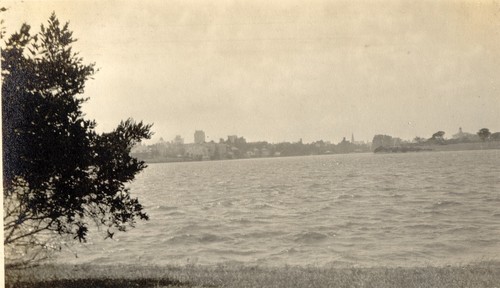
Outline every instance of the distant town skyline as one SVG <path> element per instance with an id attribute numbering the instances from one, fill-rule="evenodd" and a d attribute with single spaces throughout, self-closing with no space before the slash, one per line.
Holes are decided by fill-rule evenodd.
<path id="1" fill-rule="evenodd" d="M 176 144 L 192 143 L 199 144 L 205 142 L 213 142 L 217 143 L 221 140 L 233 142 L 238 138 L 243 138 L 249 142 L 266 142 L 273 144 L 288 142 L 292 143 L 297 142 L 311 143 L 319 141 L 330 142 L 328 143 L 336 144 L 345 141 L 349 141 L 350 143 L 365 144 L 372 142 L 373 138 L 365 140 L 366 139 L 357 139 L 353 133 L 351 133 L 350 137 L 344 136 L 337 141 L 335 140 L 329 140 L 324 137 L 309 141 L 305 141 L 301 138 L 293 140 L 287 140 L 275 142 L 264 139 L 253 140 L 248 138 L 244 135 L 240 135 L 232 134 L 234 135 L 216 136 L 212 137 L 206 136 L 205 130 L 199 129 L 201 130 L 196 130 L 190 135 L 183 135 L 179 134 L 170 139 L 160 136 L 159 136 L 152 140 L 146 141 L 144 143 L 152 144 L 161 142 L 178 143 Z M 475 132 L 465 131 L 460 126 L 456 131 L 448 133 L 445 130 L 444 139 L 457 139 L 467 137 L 478 137 L 478 131 Z M 432 132 L 429 137 L 416 136 L 411 138 L 402 138 L 397 135 L 393 135 L 381 133 L 374 133 L 373 136 L 380 135 L 384 135 L 399 139 L 406 142 L 411 142 L 416 140 L 414 139 L 419 139 L 419 140 L 432 138 L 433 134 L 442 130 Z M 487 128 L 492 133 L 500 133 L 500 131 L 492 131 Z"/>
<path id="2" fill-rule="evenodd" d="M 338 142 L 354 134 L 355 140 L 370 141 L 375 134 L 385 134 L 410 140 L 417 136 L 427 138 L 440 129 L 450 138 L 461 126 L 465 132 L 475 133 L 482 128 L 488 128 L 493 132 L 500 131 L 500 5 L 498 1 L 314 1 L 218 1 L 214 3 L 203 1 L 96 1 L 92 0 L 60 1 L 13 1 L 3 3 L 8 10 L 2 14 L 7 37 L 27 22 L 35 33 L 54 11 L 62 22 L 70 21 L 70 28 L 79 41 L 73 46 L 87 64 L 95 62 L 100 71 L 86 84 L 84 96 L 91 99 L 82 107 L 88 118 L 97 120 L 97 131 L 109 131 L 127 117 L 153 124 L 153 143 L 161 137 L 169 141 L 180 135 L 191 142 L 194 130 L 204 130 L 208 139 L 216 141 L 229 135 L 241 135 L 249 141 L 294 142 L 302 138 L 305 143 L 320 140 Z"/>

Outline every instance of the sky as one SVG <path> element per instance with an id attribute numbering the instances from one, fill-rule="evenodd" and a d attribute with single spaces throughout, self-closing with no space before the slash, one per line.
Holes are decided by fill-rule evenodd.
<path id="1" fill-rule="evenodd" d="M 78 41 L 73 46 L 86 63 L 95 63 L 100 70 L 86 85 L 84 96 L 91 98 L 83 107 L 86 117 L 97 121 L 99 132 L 111 131 L 120 121 L 130 117 L 154 124 L 152 144 L 161 137 L 168 141 L 181 134 L 187 144 L 193 141 L 194 130 L 204 130 L 208 141 L 235 135 L 245 137 L 248 141 L 289 142 L 322 140 L 337 143 L 353 134 L 356 141 L 370 141 L 376 133 L 407 139 L 430 136 L 441 129 L 449 139 L 461 126 L 465 132 L 475 133 L 482 128 L 488 128 L 493 132 L 500 131 L 500 1 L 229 1 L 178 1 L 174 0 L 124 1 L 52 1 L 0 1 L 8 10 L 2 14 L 7 34 L 19 29 L 23 22 L 30 24 L 35 33 L 54 11 L 61 22 L 68 22 Z"/>

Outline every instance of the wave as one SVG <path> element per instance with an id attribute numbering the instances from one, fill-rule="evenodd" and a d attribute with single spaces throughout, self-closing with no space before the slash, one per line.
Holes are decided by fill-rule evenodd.
<path id="1" fill-rule="evenodd" d="M 439 226 L 438 225 L 426 224 L 415 224 L 413 225 L 408 225 L 404 227 L 407 229 L 425 230 L 434 230 L 439 228 Z"/>
<path id="2" fill-rule="evenodd" d="M 165 241 L 166 242 L 170 244 L 192 244 L 197 242 L 195 237 L 191 234 L 184 234 L 180 235 L 177 235 L 170 238 Z"/>
<path id="3" fill-rule="evenodd" d="M 314 183 L 310 185 L 309 185 L 308 189 L 320 189 L 322 188 L 326 186 L 324 184 Z"/>
<path id="4" fill-rule="evenodd" d="M 435 203 L 429 208 L 433 209 L 440 208 L 445 208 L 450 207 L 463 205 L 462 203 L 454 201 L 439 201 Z"/>
<path id="5" fill-rule="evenodd" d="M 246 233 L 244 235 L 245 238 L 250 239 L 270 238 L 272 238 L 286 234 L 286 232 L 284 231 L 258 231 L 254 232 Z"/>
<path id="6" fill-rule="evenodd" d="M 322 241 L 328 238 L 328 236 L 324 234 L 316 232 L 303 232 L 305 233 L 300 233 L 293 236 L 294 241 L 297 242 L 306 243 L 317 242 Z"/>
<path id="7" fill-rule="evenodd" d="M 186 215 L 186 212 L 182 211 L 174 211 L 166 213 L 163 215 L 170 216 L 181 216 Z"/>
<path id="8" fill-rule="evenodd" d="M 360 198 L 361 196 L 354 194 L 342 194 L 337 196 L 337 199 L 341 200 L 345 199 L 349 199 Z"/>
<path id="9" fill-rule="evenodd" d="M 167 240 L 166 242 L 170 244 L 186 244 L 205 243 L 209 243 L 224 242 L 230 240 L 230 238 L 217 235 L 209 233 L 205 233 L 200 235 L 188 234 L 183 234 L 174 236 Z"/>
<path id="10" fill-rule="evenodd" d="M 294 188 L 294 186 L 293 185 L 285 184 L 281 185 L 274 185 L 266 186 L 262 187 L 263 191 L 267 191 L 271 190 L 275 191 L 276 190 L 281 191 L 281 190 L 285 191 Z"/>
<path id="11" fill-rule="evenodd" d="M 215 248 L 212 248 L 208 249 L 203 249 L 198 252 L 205 253 L 221 255 L 229 255 L 244 256 L 248 256 L 255 255 L 262 252 L 262 251 L 257 250 L 253 249 L 229 249 Z"/>
<path id="12" fill-rule="evenodd" d="M 444 213 L 441 211 L 433 210 L 429 210 L 431 211 L 424 211 L 421 213 L 425 214 L 429 214 L 433 216 L 444 215 L 446 215 L 446 213 Z"/>
<path id="13" fill-rule="evenodd" d="M 229 219 L 231 223 L 239 224 L 252 225 L 261 224 L 265 224 L 269 222 L 267 221 L 259 220 L 255 219 L 241 218 L 233 218 Z"/>
<path id="14" fill-rule="evenodd" d="M 274 255 L 279 255 L 294 254 L 300 252 L 300 251 L 293 247 L 292 248 L 288 248 L 280 251 L 280 252 L 273 254 Z"/>
<path id="15" fill-rule="evenodd" d="M 259 210 L 272 209 L 281 210 L 284 208 L 277 206 L 266 203 L 258 203 L 256 204 L 255 204 L 250 208 Z"/>
<path id="16" fill-rule="evenodd" d="M 260 203 L 262 204 L 257 204 L 252 207 L 252 208 L 259 209 L 270 209 L 275 208 L 271 205 L 266 203 Z"/>
<path id="17" fill-rule="evenodd" d="M 156 210 L 163 211 L 169 211 L 178 209 L 178 207 L 174 206 L 167 206 L 161 205 L 157 205 L 153 208 Z"/>
<path id="18" fill-rule="evenodd" d="M 206 243 L 223 242 L 229 240 L 230 238 L 208 233 L 207 233 L 198 237 L 198 241 L 201 243 Z"/>

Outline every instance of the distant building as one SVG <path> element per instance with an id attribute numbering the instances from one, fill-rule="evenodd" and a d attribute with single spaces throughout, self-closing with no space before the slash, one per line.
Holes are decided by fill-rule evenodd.
<path id="1" fill-rule="evenodd" d="M 184 144 L 184 140 L 180 135 L 176 135 L 173 141 L 173 144 L 180 145 Z"/>
<path id="2" fill-rule="evenodd" d="M 476 134 L 469 133 L 465 132 L 462 131 L 462 127 L 459 127 L 459 129 L 458 133 L 453 135 L 452 138 L 463 142 L 473 142 L 478 141 L 480 140 L 478 135 Z"/>
<path id="3" fill-rule="evenodd" d="M 205 143 L 205 138 L 206 140 L 205 133 L 205 132 L 201 130 L 196 130 L 194 134 L 194 143 L 197 144 L 201 144 Z"/>
<path id="4" fill-rule="evenodd" d="M 455 139 L 460 139 L 464 137 L 465 135 L 465 133 L 463 133 L 462 128 L 463 127 L 459 127 L 459 131 L 458 133 L 453 135 L 452 138 Z"/>
<path id="5" fill-rule="evenodd" d="M 235 144 L 237 139 L 238 139 L 237 135 L 230 135 L 228 136 L 228 140 L 231 144 Z"/>
<path id="6" fill-rule="evenodd" d="M 206 160 L 210 159 L 210 155 L 208 147 L 205 146 L 201 144 L 196 143 L 194 144 L 186 144 L 185 149 L 186 156 L 194 160 Z"/>

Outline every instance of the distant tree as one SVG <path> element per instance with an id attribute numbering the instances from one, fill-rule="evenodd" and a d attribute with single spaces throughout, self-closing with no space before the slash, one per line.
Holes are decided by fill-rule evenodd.
<path id="1" fill-rule="evenodd" d="M 484 128 L 480 129 L 477 133 L 477 134 L 483 142 L 484 141 L 485 141 L 489 139 L 491 135 L 491 133 L 488 128 Z"/>
<path id="2" fill-rule="evenodd" d="M 221 159 L 221 155 L 217 146 L 214 147 L 214 152 L 212 156 L 211 155 L 211 160 L 219 160 Z"/>
<path id="3" fill-rule="evenodd" d="M 490 139 L 496 141 L 500 140 L 500 132 L 494 132 L 496 133 L 492 133 L 490 136 Z"/>
<path id="4" fill-rule="evenodd" d="M 243 137 L 238 137 L 236 140 L 235 144 L 237 145 L 241 145 L 242 146 L 247 144 L 246 139 Z"/>
<path id="5" fill-rule="evenodd" d="M 432 139 L 443 139 L 445 132 L 443 131 L 439 131 L 437 132 L 432 135 Z"/>
<path id="6" fill-rule="evenodd" d="M 54 13 L 49 19 L 47 27 L 41 25 L 41 32 L 36 35 L 30 34 L 30 26 L 24 24 L 19 31 L 10 37 L 1 51 L 2 69 L 3 172 L 4 228 L 4 243 L 8 259 L 7 251 L 30 252 L 40 248 L 46 248 L 54 238 L 70 237 L 80 241 L 86 241 L 90 222 L 107 228 L 109 237 L 114 229 L 122 231 L 135 223 L 136 219 L 149 219 L 136 198 L 132 198 L 125 184 L 133 180 L 135 175 L 147 166 L 130 155 L 131 148 L 142 139 L 151 137 L 150 126 L 130 120 L 123 121 L 112 132 L 99 134 L 95 132 L 95 122 L 83 118 L 82 105 L 87 99 L 78 96 L 84 91 L 85 82 L 95 74 L 94 64 L 87 65 L 72 51 L 71 44 L 75 42 L 67 23 L 61 26 Z"/>
<path id="7" fill-rule="evenodd" d="M 444 138 L 445 132 L 443 131 L 437 131 L 437 132 L 433 134 L 431 138 L 429 140 L 435 143 L 444 143 Z"/>
<path id="8" fill-rule="evenodd" d="M 393 146 L 394 142 L 393 137 L 388 135 L 384 135 L 378 134 L 373 137 L 372 144 L 372 150 L 374 150 L 377 148 L 383 146 L 381 147 Z"/>
<path id="9" fill-rule="evenodd" d="M 420 144 L 425 143 L 426 139 L 421 137 L 418 137 L 418 136 L 414 138 L 414 142 L 418 144 Z"/>

